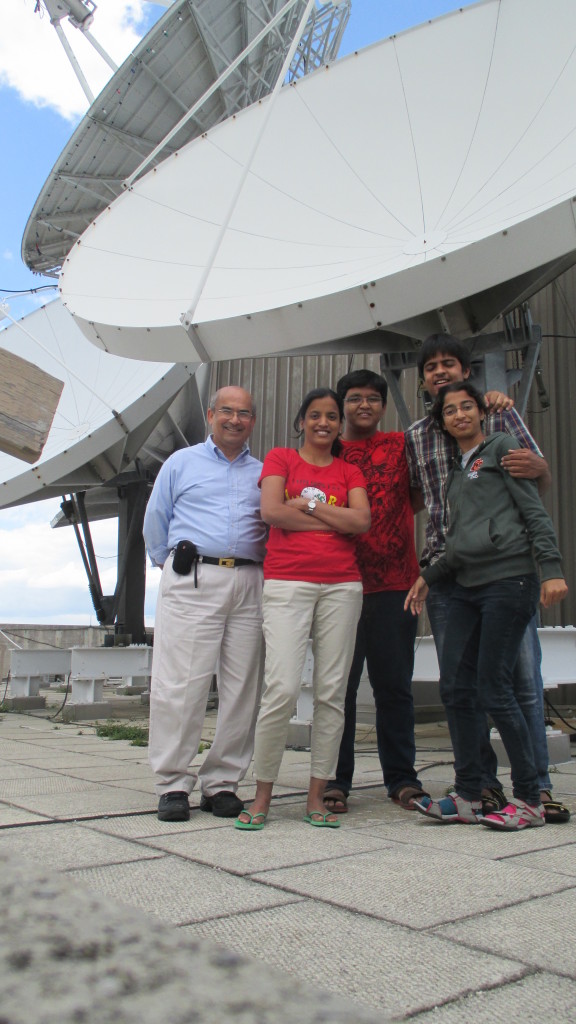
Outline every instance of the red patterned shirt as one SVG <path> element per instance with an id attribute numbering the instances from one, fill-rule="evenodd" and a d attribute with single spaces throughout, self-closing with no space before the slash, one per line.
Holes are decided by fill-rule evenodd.
<path id="1" fill-rule="evenodd" d="M 368 438 L 357 441 L 342 441 L 342 458 L 358 467 L 365 478 L 371 509 L 371 527 L 369 532 L 356 538 L 356 553 L 365 593 L 408 590 L 419 574 L 414 539 L 414 518 L 410 500 L 408 467 L 406 459 L 404 434 L 397 432 L 377 432 Z"/>

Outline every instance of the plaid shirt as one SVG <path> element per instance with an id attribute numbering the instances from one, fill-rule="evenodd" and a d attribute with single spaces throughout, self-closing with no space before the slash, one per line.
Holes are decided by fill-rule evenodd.
<path id="1" fill-rule="evenodd" d="M 426 528 L 426 544 L 421 554 L 420 565 L 425 566 L 435 561 L 444 552 L 447 524 L 446 519 L 445 484 L 454 460 L 459 454 L 458 442 L 438 427 L 431 415 L 414 423 L 406 432 L 406 455 L 409 468 L 411 488 L 422 491 L 429 518 Z M 485 435 L 499 431 L 509 434 L 517 440 L 521 447 L 528 447 L 542 458 L 542 454 L 517 411 L 513 408 L 505 412 L 488 414 L 485 421 Z"/>

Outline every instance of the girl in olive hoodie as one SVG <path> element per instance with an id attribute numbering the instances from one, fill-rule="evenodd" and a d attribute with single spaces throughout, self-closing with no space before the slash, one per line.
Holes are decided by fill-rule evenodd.
<path id="1" fill-rule="evenodd" d="M 451 575 L 456 581 L 448 622 L 441 667 L 440 692 L 446 711 L 455 757 L 455 795 L 436 801 L 424 797 L 416 806 L 419 811 L 440 822 L 480 823 L 496 829 L 513 831 L 545 824 L 529 729 L 514 693 L 513 670 L 526 626 L 535 613 L 539 599 L 545 608 L 562 600 L 568 593 L 553 527 L 532 481 L 513 477 L 501 468 L 501 458 L 518 444 L 507 435 L 496 433 L 485 439 L 482 428 L 485 412 L 484 397 L 466 380 L 442 389 L 433 412 L 442 428 L 457 440 L 461 453 L 446 483 L 449 518 L 445 555 L 425 569 L 408 594 L 405 604 L 417 615 L 422 609 L 429 585 Z M 510 760 L 514 798 L 503 810 L 482 817 L 480 760 L 475 722 L 478 705 L 490 714 L 497 727 Z"/>

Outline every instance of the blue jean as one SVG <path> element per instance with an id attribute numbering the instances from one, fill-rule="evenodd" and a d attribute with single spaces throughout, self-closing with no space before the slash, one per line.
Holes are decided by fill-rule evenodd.
<path id="1" fill-rule="evenodd" d="M 440 690 L 447 716 L 455 758 L 455 786 L 458 794 L 468 800 L 480 800 L 482 787 L 478 722 L 478 706 L 490 714 L 499 731 L 511 764 L 514 797 L 535 805 L 540 803 L 540 790 L 529 727 L 515 693 L 514 668 L 525 631 L 538 606 L 540 587 L 535 573 L 499 580 L 483 586 L 465 588 L 456 584 L 453 591 L 443 648 L 440 678 Z"/>
<path id="2" fill-rule="evenodd" d="M 345 725 L 340 746 L 336 777 L 327 785 L 337 787 L 347 794 L 351 791 L 354 769 L 354 753 L 357 694 L 365 660 L 375 701 L 377 746 L 385 784 L 389 794 L 393 796 L 404 784 L 421 788 L 415 769 L 414 708 L 411 686 L 414 663 L 414 646 L 418 621 L 403 607 L 407 591 L 384 591 L 364 595 L 362 611 L 357 630 L 355 651 L 349 675 L 345 703 Z"/>
<path id="3" fill-rule="evenodd" d="M 537 612 L 529 623 L 522 640 L 514 671 L 514 679 L 516 699 L 521 707 L 530 731 L 540 790 L 552 790 L 548 767 L 549 760 L 544 717 L 543 683 L 541 672 L 541 649 L 537 631 L 538 617 Z M 449 616 L 450 601 L 456 584 L 451 580 L 437 583 L 431 587 L 426 602 L 427 611 L 435 641 L 439 664 L 441 664 L 446 628 Z M 480 758 L 483 788 L 501 787 L 497 776 L 497 759 L 490 741 L 490 728 L 483 711 L 478 708 L 478 728 L 480 736 Z"/>

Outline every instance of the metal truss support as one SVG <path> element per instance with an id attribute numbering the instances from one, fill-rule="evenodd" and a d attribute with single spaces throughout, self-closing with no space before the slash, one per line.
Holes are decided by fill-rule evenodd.
<path id="1" fill-rule="evenodd" d="M 382 353 L 380 357 L 380 365 L 381 373 L 388 385 L 389 392 L 394 402 L 400 421 L 403 430 L 407 430 L 415 418 L 411 414 L 399 385 L 399 381 L 403 370 L 414 364 L 408 353 Z"/>
<path id="2" fill-rule="evenodd" d="M 118 523 L 118 566 L 116 587 L 113 595 L 107 595 L 103 593 L 85 502 L 85 492 L 77 492 L 63 499 L 61 507 L 63 513 L 73 527 L 88 580 L 88 585 L 97 619 L 101 626 L 115 626 L 115 633 L 130 634 L 133 643 L 144 643 L 146 639 L 144 616 L 145 584 L 145 551 L 142 529 L 149 488 L 148 480 L 143 476 L 139 479 L 119 480 L 118 489 L 119 506 Z"/>
<path id="3" fill-rule="evenodd" d="M 507 393 L 513 385 L 519 385 L 515 406 L 521 416 L 525 416 L 532 383 L 536 381 L 540 403 L 544 409 L 550 404 L 542 376 L 539 359 L 541 347 L 541 327 L 533 323 L 529 305 L 526 303 L 504 318 L 504 330 L 463 339 L 463 343 L 469 348 L 472 367 L 471 378 L 482 392 L 497 390 Z M 399 383 L 402 371 L 418 364 L 418 350 L 399 352 L 387 351 L 380 355 L 381 372 L 387 382 L 403 428 L 407 428 L 413 419 L 404 399 Z M 510 351 L 520 352 L 520 367 L 509 367 L 507 357 Z M 424 391 L 424 405 L 429 409 L 432 402 Z"/>

